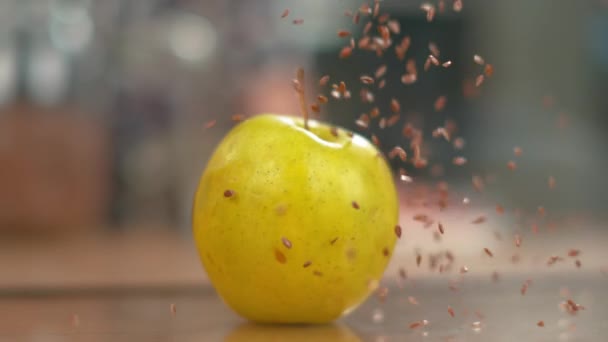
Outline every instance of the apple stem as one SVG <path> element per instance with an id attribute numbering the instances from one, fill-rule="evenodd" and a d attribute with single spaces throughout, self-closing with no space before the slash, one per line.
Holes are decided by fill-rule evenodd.
<path id="1" fill-rule="evenodd" d="M 308 123 L 308 119 L 309 115 L 308 112 L 306 99 L 305 94 L 304 81 L 305 83 L 305 76 L 304 69 L 301 67 L 297 69 L 296 75 L 296 79 L 294 81 L 294 86 L 298 94 L 300 106 L 301 113 L 304 119 L 304 128 L 308 130 L 309 128 Z"/>

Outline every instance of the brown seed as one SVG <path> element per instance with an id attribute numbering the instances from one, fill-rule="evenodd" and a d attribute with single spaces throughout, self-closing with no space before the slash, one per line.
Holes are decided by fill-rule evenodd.
<path id="1" fill-rule="evenodd" d="M 538 321 L 537 324 L 538 327 L 544 327 L 545 325 L 544 321 L 540 320 L 542 321 Z"/>
<path id="2" fill-rule="evenodd" d="M 390 255 L 390 251 L 389 251 L 388 247 L 384 247 L 382 251 L 383 255 L 386 257 L 388 257 Z"/>
<path id="3" fill-rule="evenodd" d="M 387 68 L 388 67 L 384 64 L 380 66 L 376 69 L 376 70 L 374 74 L 375 78 L 378 79 L 382 77 L 386 74 Z"/>
<path id="4" fill-rule="evenodd" d="M 438 231 L 442 234 L 444 234 L 444 229 L 443 225 L 439 222 L 438 223 Z"/>
<path id="5" fill-rule="evenodd" d="M 328 98 L 326 96 L 322 95 L 318 95 L 317 98 L 317 99 L 320 104 L 324 104 L 328 102 Z"/>
<path id="6" fill-rule="evenodd" d="M 342 48 L 339 54 L 339 58 L 344 59 L 345 59 L 351 56 L 352 54 L 352 48 L 348 46 Z"/>
<path id="7" fill-rule="evenodd" d="M 549 176 L 548 181 L 548 185 L 549 189 L 554 189 L 556 185 L 556 180 L 553 176 Z"/>
<path id="8" fill-rule="evenodd" d="M 415 74 L 406 74 L 401 77 L 401 81 L 402 83 L 407 85 L 415 83 L 417 80 L 417 75 Z"/>
<path id="9" fill-rule="evenodd" d="M 398 225 L 397 224 L 394 228 L 395 235 L 399 238 L 401 238 L 402 232 L 402 228 Z"/>
<path id="10" fill-rule="evenodd" d="M 452 65 L 452 61 L 449 60 L 445 62 L 442 65 L 442 67 L 447 68 L 451 66 Z"/>
<path id="11" fill-rule="evenodd" d="M 464 267 L 463 265 L 460 269 L 460 272 L 461 274 L 468 273 L 469 269 L 465 264 Z"/>
<path id="12" fill-rule="evenodd" d="M 337 33 L 338 37 L 342 38 L 349 37 L 351 34 L 351 32 L 347 30 L 339 30 Z"/>
<path id="13" fill-rule="evenodd" d="M 489 257 L 493 257 L 493 253 L 487 248 L 484 248 L 484 250 L 485 254 L 489 256 Z"/>
<path id="14" fill-rule="evenodd" d="M 474 219 L 471 223 L 474 224 L 480 224 L 485 222 L 486 221 L 486 217 L 482 215 Z"/>
<path id="15" fill-rule="evenodd" d="M 319 113 L 320 111 L 320 105 L 316 103 L 314 103 L 310 105 L 311 110 L 315 113 Z"/>
<path id="16" fill-rule="evenodd" d="M 463 6 L 462 0 L 454 0 L 453 6 L 453 10 L 456 12 L 460 12 L 462 10 Z"/>
<path id="17" fill-rule="evenodd" d="M 376 135 L 372 134 L 371 137 L 372 142 L 375 146 L 380 147 L 381 147 L 381 145 L 380 141 Z"/>
<path id="18" fill-rule="evenodd" d="M 304 19 L 295 19 L 291 22 L 295 25 L 300 25 L 304 23 Z"/>
<path id="19" fill-rule="evenodd" d="M 78 314 L 73 314 L 71 318 L 71 326 L 74 328 L 76 328 L 80 326 L 80 319 Z"/>
<path id="20" fill-rule="evenodd" d="M 575 262 L 576 267 L 579 268 L 583 265 L 582 264 L 581 261 L 577 259 Z"/>
<path id="21" fill-rule="evenodd" d="M 428 46 L 429 50 L 434 57 L 439 57 L 440 55 L 440 51 L 436 43 L 432 42 L 429 42 Z"/>
<path id="22" fill-rule="evenodd" d="M 378 84 L 378 89 L 382 89 L 384 88 L 386 84 L 386 80 L 382 79 Z"/>
<path id="23" fill-rule="evenodd" d="M 395 115 L 391 115 L 387 120 L 387 126 L 390 127 L 391 127 L 398 123 L 398 122 L 400 118 L 400 114 L 393 114 Z"/>
<path id="24" fill-rule="evenodd" d="M 465 145 L 465 140 L 461 137 L 457 137 L 459 138 L 454 139 L 454 141 L 453 145 L 456 150 L 461 150 L 463 149 Z"/>
<path id="25" fill-rule="evenodd" d="M 521 242 L 522 242 L 521 238 L 519 234 L 515 234 L 515 239 L 514 237 L 516 247 L 520 247 L 521 246 Z"/>
<path id="26" fill-rule="evenodd" d="M 474 188 L 477 192 L 481 192 L 483 191 L 485 186 L 484 183 L 483 179 L 479 176 L 476 175 L 472 177 L 472 183 Z"/>
<path id="27" fill-rule="evenodd" d="M 486 64 L 484 68 L 484 72 L 486 77 L 492 77 L 494 73 L 494 67 L 490 64 Z"/>
<path id="28" fill-rule="evenodd" d="M 422 259 L 422 256 L 419 254 L 417 254 L 416 257 L 416 265 L 419 267 L 421 263 Z"/>
<path id="29" fill-rule="evenodd" d="M 225 190 L 224 193 L 224 197 L 229 198 L 234 196 L 235 194 L 236 193 L 232 190 Z"/>
<path id="30" fill-rule="evenodd" d="M 359 14 L 358 12 L 354 14 L 353 18 L 353 22 L 355 25 L 359 24 L 360 18 L 360 12 Z"/>
<path id="31" fill-rule="evenodd" d="M 358 203 L 356 201 L 352 201 L 352 206 L 353 208 L 358 210 L 360 208 Z"/>
<path id="32" fill-rule="evenodd" d="M 282 18 L 284 18 L 288 16 L 289 14 L 289 9 L 286 9 L 282 12 L 281 17 Z"/>
<path id="33" fill-rule="evenodd" d="M 336 237 L 330 241 L 330 245 L 333 245 L 337 242 L 338 238 L 339 237 Z"/>
<path id="34" fill-rule="evenodd" d="M 482 75 L 478 75 L 475 80 L 475 86 L 478 87 L 482 85 L 484 81 L 485 78 L 483 74 Z"/>
<path id="35" fill-rule="evenodd" d="M 455 313 L 452 307 L 450 306 L 448 306 L 447 310 L 450 316 L 453 317 L 455 316 Z"/>
<path id="36" fill-rule="evenodd" d="M 484 59 L 480 56 L 476 54 L 473 56 L 473 60 L 476 64 L 480 65 L 484 65 L 485 63 Z"/>
<path id="37" fill-rule="evenodd" d="M 415 305 L 419 305 L 419 303 L 416 298 L 412 296 L 408 296 L 408 300 L 410 304 Z"/>
<path id="38" fill-rule="evenodd" d="M 435 100 L 434 107 L 435 111 L 438 112 L 442 111 L 445 107 L 447 102 L 447 97 L 445 96 L 440 96 Z"/>
<path id="39" fill-rule="evenodd" d="M 217 120 L 211 120 L 207 122 L 206 122 L 204 126 L 206 128 L 204 129 L 208 129 L 211 128 L 215 126 L 217 122 Z"/>
<path id="40" fill-rule="evenodd" d="M 375 118 L 379 116 L 380 115 L 380 111 L 378 107 L 375 107 L 371 109 L 369 115 L 371 118 Z"/>
<path id="41" fill-rule="evenodd" d="M 496 205 L 496 212 L 501 215 L 504 213 L 504 208 L 500 205 Z"/>
<path id="42" fill-rule="evenodd" d="M 398 113 L 400 110 L 400 103 L 394 98 L 392 98 L 390 104 L 390 108 L 393 113 Z"/>
<path id="43" fill-rule="evenodd" d="M 366 75 L 362 75 L 360 78 L 361 82 L 368 85 L 371 84 L 373 84 L 375 80 L 371 77 Z"/>
<path id="44" fill-rule="evenodd" d="M 287 249 L 291 249 L 292 248 L 292 244 L 291 241 L 284 237 L 282 237 L 281 240 L 283 244 Z"/>
<path id="45" fill-rule="evenodd" d="M 397 155 L 402 161 L 406 161 L 407 155 L 406 151 L 404 149 L 399 146 L 395 146 L 389 153 L 388 155 L 390 160 L 396 157 Z"/>
<path id="46" fill-rule="evenodd" d="M 467 160 L 465 157 L 459 156 L 458 157 L 454 157 L 452 163 L 457 166 L 461 166 L 466 164 Z"/>
<path id="47" fill-rule="evenodd" d="M 520 147 L 514 147 L 513 151 L 515 156 L 518 157 L 522 155 L 523 151 Z"/>
<path id="48" fill-rule="evenodd" d="M 390 32 L 389 28 L 385 25 L 381 25 L 377 27 L 377 30 L 380 35 L 385 42 L 386 42 L 389 40 L 390 36 Z"/>
<path id="49" fill-rule="evenodd" d="M 513 161 L 508 161 L 507 164 L 507 168 L 509 168 L 509 170 L 513 171 L 517 169 L 517 164 Z"/>
<path id="50" fill-rule="evenodd" d="M 311 261 L 307 261 L 302 265 L 303 267 L 304 268 L 305 268 L 309 267 L 312 263 Z"/>
<path id="51" fill-rule="evenodd" d="M 328 83 L 330 79 L 329 75 L 325 75 L 320 78 L 319 83 L 320 86 L 324 86 Z"/>
<path id="52" fill-rule="evenodd" d="M 363 129 L 367 129 L 369 125 L 368 122 L 364 121 L 360 119 L 359 119 L 355 121 L 355 124 L 359 127 Z"/>
<path id="53" fill-rule="evenodd" d="M 575 257 L 580 255 L 580 250 L 574 249 L 570 249 L 568 252 L 568 256 L 571 257 Z"/>
<path id="54" fill-rule="evenodd" d="M 171 305 L 170 303 L 170 312 L 174 317 L 176 314 L 176 304 L 172 303 Z"/>
<path id="55" fill-rule="evenodd" d="M 400 23 L 396 20 L 389 20 L 386 25 L 393 34 L 400 34 Z"/>
<path id="56" fill-rule="evenodd" d="M 317 270 L 315 270 L 314 272 L 313 270 L 313 275 L 321 277 L 322 275 L 323 277 L 323 273 Z"/>
<path id="57" fill-rule="evenodd" d="M 244 120 L 246 116 L 243 114 L 235 114 L 231 116 L 231 120 L 234 122 L 240 122 Z"/>

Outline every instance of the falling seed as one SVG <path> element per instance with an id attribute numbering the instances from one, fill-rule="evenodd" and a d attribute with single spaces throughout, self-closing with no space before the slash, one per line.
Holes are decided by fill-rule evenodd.
<path id="1" fill-rule="evenodd" d="M 556 184 L 556 180 L 553 176 L 549 176 L 548 181 L 548 186 L 550 190 L 551 188 L 551 190 L 555 188 Z"/>
<path id="2" fill-rule="evenodd" d="M 396 35 L 400 34 L 401 30 L 400 29 L 400 23 L 396 20 L 389 20 L 386 25 L 392 33 Z"/>
<path id="3" fill-rule="evenodd" d="M 303 267 L 304 268 L 305 268 L 309 267 L 312 263 L 311 261 L 307 261 L 302 265 Z"/>
<path id="4" fill-rule="evenodd" d="M 500 280 L 500 276 L 498 272 L 494 271 L 492 274 L 492 281 L 494 282 L 498 282 Z"/>
<path id="5" fill-rule="evenodd" d="M 517 166 L 517 164 L 513 161 L 508 161 L 507 164 L 507 168 L 512 171 L 516 170 Z"/>
<path id="6" fill-rule="evenodd" d="M 291 22 L 295 25 L 300 25 L 304 23 L 304 19 L 295 19 Z"/>
<path id="7" fill-rule="evenodd" d="M 501 214 L 500 215 L 504 214 L 504 210 L 503 206 L 499 205 L 496 205 L 496 210 L 497 214 Z"/>
<path id="8" fill-rule="evenodd" d="M 486 217 L 482 215 L 474 219 L 471 223 L 474 224 L 480 224 L 485 222 L 486 221 Z"/>
<path id="9" fill-rule="evenodd" d="M 419 254 L 417 254 L 416 257 L 416 265 L 419 267 L 421 263 L 422 259 L 422 256 Z"/>
<path id="10" fill-rule="evenodd" d="M 338 237 L 336 237 L 330 241 L 330 245 L 334 245 L 338 239 Z"/>
<path id="11" fill-rule="evenodd" d="M 401 226 L 397 225 L 394 228 L 395 235 L 399 238 L 401 238 L 402 233 L 402 229 Z"/>
<path id="12" fill-rule="evenodd" d="M 351 34 L 351 32 L 347 30 L 339 30 L 337 33 L 338 37 L 342 38 L 349 37 Z"/>
<path id="13" fill-rule="evenodd" d="M 323 273 L 317 270 L 315 270 L 314 272 L 313 270 L 313 275 L 321 277 L 322 275 L 323 277 Z"/>
<path id="14" fill-rule="evenodd" d="M 394 98 L 392 98 L 390 102 L 390 108 L 393 113 L 398 113 L 400 110 L 400 103 Z"/>
<path id="15" fill-rule="evenodd" d="M 311 111 L 315 113 L 319 113 L 320 111 L 320 105 L 316 103 L 314 103 L 310 105 L 310 107 Z"/>
<path id="16" fill-rule="evenodd" d="M 386 84 L 386 80 L 382 79 L 378 84 L 378 89 L 382 89 L 384 88 Z"/>
<path id="17" fill-rule="evenodd" d="M 452 61 L 449 60 L 445 62 L 442 65 L 442 67 L 447 68 L 451 66 L 452 65 Z"/>
<path id="18" fill-rule="evenodd" d="M 544 321 L 540 320 L 542 321 L 538 321 L 537 324 L 538 327 L 544 327 L 545 325 Z"/>
<path id="19" fill-rule="evenodd" d="M 521 246 L 521 242 L 522 242 L 521 238 L 519 234 L 515 234 L 515 239 L 514 237 L 515 245 L 516 247 L 520 247 Z"/>
<path id="20" fill-rule="evenodd" d="M 486 77 L 492 77 L 494 73 L 494 67 L 490 64 L 486 64 L 484 68 L 484 73 Z"/>
<path id="21" fill-rule="evenodd" d="M 455 317 L 455 313 L 452 307 L 450 306 L 448 306 L 447 309 L 448 312 L 451 317 Z"/>
<path id="22" fill-rule="evenodd" d="M 217 122 L 217 120 L 211 120 L 207 122 L 206 122 L 204 126 L 206 128 L 204 129 L 209 129 L 215 126 Z"/>
<path id="23" fill-rule="evenodd" d="M 406 152 L 403 148 L 399 146 L 396 146 L 388 153 L 389 159 L 392 159 L 396 157 L 397 155 L 400 159 L 400 160 L 405 162 L 407 157 L 407 153 Z"/>
<path id="24" fill-rule="evenodd" d="M 380 148 L 381 146 L 381 144 L 379 139 L 376 135 L 372 134 L 371 137 L 372 143 L 376 146 Z"/>
<path id="25" fill-rule="evenodd" d="M 421 320 L 423 321 L 417 321 L 410 324 L 409 327 L 410 329 L 414 329 L 428 325 L 430 323 L 426 320 Z"/>
<path id="26" fill-rule="evenodd" d="M 460 272 L 461 274 L 468 273 L 469 269 L 466 265 L 464 267 L 463 265 L 460 269 Z"/>
<path id="27" fill-rule="evenodd" d="M 379 66 L 376 70 L 374 74 L 375 78 L 378 79 L 382 77 L 386 74 L 387 68 L 387 66 L 383 64 L 384 65 Z"/>
<path id="28" fill-rule="evenodd" d="M 379 116 L 380 115 L 380 111 L 378 107 L 375 107 L 371 109 L 369 115 L 371 118 L 375 118 Z"/>
<path id="29" fill-rule="evenodd" d="M 282 12 L 281 17 L 282 18 L 284 18 L 288 16 L 289 14 L 289 9 L 286 9 Z"/>
<path id="30" fill-rule="evenodd" d="M 462 10 L 463 6 L 462 0 L 454 0 L 453 6 L 453 10 L 456 12 L 460 12 Z"/>
<path id="31" fill-rule="evenodd" d="M 375 80 L 371 77 L 366 75 L 364 75 L 360 77 L 360 81 L 366 85 L 373 84 Z"/>
<path id="32" fill-rule="evenodd" d="M 172 303 L 171 305 L 170 303 L 170 312 L 174 317 L 176 314 L 176 304 Z"/>
<path id="33" fill-rule="evenodd" d="M 476 54 L 473 56 L 473 60 L 476 64 L 480 65 L 484 65 L 485 63 L 484 59 L 480 56 Z"/>
<path id="34" fill-rule="evenodd" d="M 282 237 L 281 240 L 283 244 L 287 249 L 291 249 L 292 248 L 292 244 L 291 241 L 284 237 Z"/>
<path id="35" fill-rule="evenodd" d="M 322 95 L 318 95 L 317 99 L 319 103 L 324 104 L 328 102 L 328 98 L 326 96 Z"/>
<path id="36" fill-rule="evenodd" d="M 390 251 L 389 251 L 388 247 L 384 247 L 382 251 L 382 254 L 386 257 L 388 257 L 390 255 Z"/>
<path id="37" fill-rule="evenodd" d="M 234 122 L 240 122 L 244 120 L 246 116 L 243 114 L 235 114 L 231 116 L 231 120 Z"/>
<path id="38" fill-rule="evenodd" d="M 345 59 L 351 56 L 352 54 L 352 48 L 348 46 L 342 48 L 339 54 L 339 58 L 344 59 Z"/>
<path id="39" fill-rule="evenodd" d="M 434 108 L 436 112 L 440 112 L 441 111 L 445 108 L 447 101 L 447 97 L 445 96 L 439 96 L 436 100 L 434 104 Z"/>
<path id="40" fill-rule="evenodd" d="M 436 43 L 432 42 L 429 42 L 428 47 L 429 50 L 434 57 L 439 57 L 440 55 L 440 51 Z"/>
<path id="41" fill-rule="evenodd" d="M 416 298 L 412 296 L 408 296 L 408 300 L 410 304 L 415 305 L 419 305 L 419 303 Z"/>
<path id="42" fill-rule="evenodd" d="M 444 234 L 444 228 L 442 224 L 440 223 L 438 223 L 438 231 L 442 234 Z"/>
<path id="43" fill-rule="evenodd" d="M 406 74 L 402 76 L 401 81 L 404 84 L 409 85 L 415 83 L 417 80 L 417 75 L 415 74 Z"/>
<path id="44" fill-rule="evenodd" d="M 583 265 L 582 264 L 581 261 L 577 259 L 575 262 L 576 267 L 579 268 Z"/>
<path id="45" fill-rule="evenodd" d="M 472 177 L 472 183 L 474 188 L 477 192 L 481 192 L 483 191 L 485 186 L 482 177 L 476 175 Z"/>
<path id="46" fill-rule="evenodd" d="M 523 151 L 520 147 L 514 147 L 513 151 L 515 156 L 518 157 L 522 155 Z"/>
<path id="47" fill-rule="evenodd" d="M 482 74 L 483 75 L 478 75 L 475 80 L 475 87 L 480 87 L 483 83 L 485 79 L 484 75 Z"/>
<path id="48" fill-rule="evenodd" d="M 574 249 L 570 249 L 568 252 L 568 256 L 571 257 L 576 257 L 580 255 L 580 250 Z"/>
<path id="49" fill-rule="evenodd" d="M 484 248 L 484 250 L 485 254 L 489 256 L 489 257 L 493 257 L 493 253 L 487 248 Z"/>
<path id="50" fill-rule="evenodd" d="M 80 319 L 78 314 L 73 314 L 71 318 L 71 326 L 74 328 L 76 328 L 80 326 Z"/>
<path id="51" fill-rule="evenodd" d="M 236 193 L 232 190 L 225 190 L 224 193 L 224 197 L 229 198 L 234 196 L 235 194 Z"/>
<path id="52" fill-rule="evenodd" d="M 319 83 L 320 86 L 324 86 L 328 83 L 330 79 L 329 75 L 325 75 L 320 78 Z"/>
<path id="53" fill-rule="evenodd" d="M 465 157 L 459 156 L 453 158 L 452 163 L 457 166 L 461 166 L 466 164 L 467 160 Z"/>

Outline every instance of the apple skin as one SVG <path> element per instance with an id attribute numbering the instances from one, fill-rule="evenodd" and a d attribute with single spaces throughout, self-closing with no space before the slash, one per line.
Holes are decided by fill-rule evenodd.
<path id="1" fill-rule="evenodd" d="M 308 130 L 304 128 L 303 119 L 266 114 L 246 120 L 231 130 L 216 149 L 203 173 L 194 199 L 193 212 L 193 234 L 203 266 L 220 297 L 238 314 L 255 322 L 276 323 L 328 323 L 353 310 L 374 290 L 388 263 L 396 241 L 395 227 L 398 222 L 398 199 L 391 171 L 382 155 L 368 140 L 355 133 L 351 138 L 344 129 L 338 129 L 338 138 L 332 134 L 329 125 L 310 120 Z"/>

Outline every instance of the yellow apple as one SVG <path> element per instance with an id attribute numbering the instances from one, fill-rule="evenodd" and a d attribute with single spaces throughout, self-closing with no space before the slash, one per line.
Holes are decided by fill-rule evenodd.
<path id="1" fill-rule="evenodd" d="M 309 121 L 307 130 L 302 119 L 268 114 L 254 117 L 233 128 L 218 146 L 201 177 L 193 204 L 193 233 L 203 266 L 221 298 L 240 315 L 257 322 L 292 323 L 322 323 L 331 321 L 352 310 L 364 300 L 374 288 L 386 268 L 398 235 L 398 201 L 392 174 L 384 158 L 370 142 L 361 136 L 314 121 Z"/>

